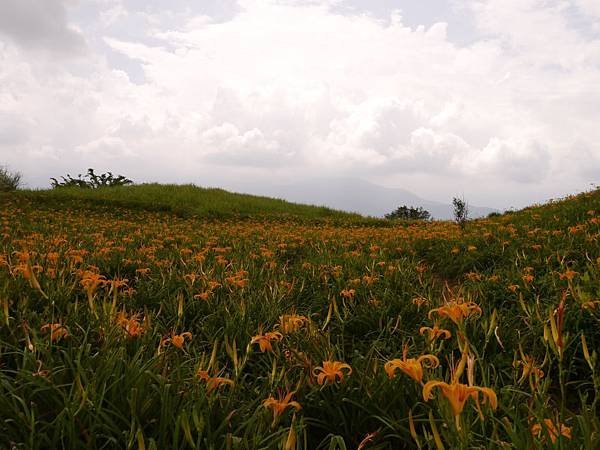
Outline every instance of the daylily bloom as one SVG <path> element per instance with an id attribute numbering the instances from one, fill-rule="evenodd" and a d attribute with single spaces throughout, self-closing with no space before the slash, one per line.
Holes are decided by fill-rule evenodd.
<path id="1" fill-rule="evenodd" d="M 174 346 L 180 349 L 183 349 L 186 338 L 187 339 L 191 340 L 193 335 L 189 332 L 184 332 L 180 334 L 175 334 L 173 331 L 170 338 L 166 338 L 161 341 L 161 345 L 165 345 L 170 342 Z"/>
<path id="2" fill-rule="evenodd" d="M 297 410 L 301 410 L 301 405 L 296 401 L 291 400 L 295 392 L 293 391 L 288 393 L 284 396 L 280 391 L 277 398 L 270 396 L 261 403 L 266 408 L 271 409 L 273 414 L 273 420 L 272 425 L 274 426 L 276 423 L 278 418 L 284 413 L 287 408 L 294 408 Z"/>
<path id="3" fill-rule="evenodd" d="M 470 386 L 454 381 L 450 384 L 440 381 L 428 381 L 423 388 L 423 397 L 426 402 L 430 399 L 432 390 L 438 386 L 442 391 L 442 393 L 449 401 L 455 417 L 457 428 L 460 428 L 459 419 L 465 404 L 469 397 L 478 399 L 478 394 L 482 393 L 484 397 L 489 401 L 490 405 L 493 409 L 497 409 L 497 398 L 495 393 L 491 388 L 475 386 Z"/>
<path id="4" fill-rule="evenodd" d="M 268 332 L 264 334 L 259 334 L 251 338 L 251 344 L 258 344 L 261 352 L 271 351 L 273 350 L 272 346 L 271 341 L 280 341 L 283 337 L 282 333 L 274 331 L 276 332 Z"/>
<path id="5" fill-rule="evenodd" d="M 529 377 L 533 376 L 538 379 L 544 377 L 544 372 L 537 366 L 533 357 L 531 356 L 524 355 L 522 360 L 518 361 L 516 365 L 522 365 L 523 369 L 522 375 L 518 382 L 519 384 Z"/>
<path id="6" fill-rule="evenodd" d="M 355 289 L 343 289 L 340 293 L 341 297 L 350 299 L 354 298 L 355 294 Z"/>
<path id="7" fill-rule="evenodd" d="M 422 384 L 423 372 L 423 366 L 430 368 L 435 368 L 439 366 L 439 362 L 438 358 L 430 354 L 423 355 L 417 358 L 407 358 L 408 350 L 408 346 L 405 346 L 403 352 L 403 359 L 394 359 L 389 361 L 385 364 L 384 368 L 389 378 L 394 378 L 396 369 L 399 369 L 417 382 Z"/>
<path id="8" fill-rule="evenodd" d="M 47 324 L 42 326 L 41 329 L 42 332 L 50 331 L 50 339 L 52 343 L 61 339 L 62 338 L 70 336 L 67 330 L 62 324 L 58 323 L 54 323 L 52 324 Z"/>
<path id="9" fill-rule="evenodd" d="M 127 312 L 124 310 L 119 312 L 116 318 L 116 323 L 123 328 L 128 337 L 137 337 L 143 334 L 145 330 L 141 324 L 139 318 L 139 314 L 134 314 L 127 317 Z"/>
<path id="10" fill-rule="evenodd" d="M 579 272 L 575 272 L 575 271 L 571 269 L 568 269 L 563 272 L 564 273 L 559 273 L 558 276 L 559 276 L 561 280 L 566 280 L 571 281 L 577 275 L 579 275 Z"/>
<path id="11" fill-rule="evenodd" d="M 497 408 L 497 398 L 495 392 L 491 388 L 476 386 L 473 385 L 473 369 L 474 357 L 469 357 L 468 352 L 468 348 L 466 348 L 458 365 L 452 372 L 451 382 L 447 383 L 442 381 L 429 381 L 423 387 L 423 397 L 425 401 L 430 400 L 432 391 L 435 387 L 439 387 L 444 395 L 450 403 L 455 419 L 457 429 L 460 429 L 460 416 L 469 397 L 473 398 L 477 405 L 479 412 L 479 392 L 484 396 L 484 403 L 488 401 L 493 410 Z M 469 365 L 469 385 L 458 382 L 467 361 Z"/>
<path id="12" fill-rule="evenodd" d="M 559 427 L 557 427 L 551 419 L 544 419 L 543 424 L 537 423 L 531 426 L 531 432 L 533 436 L 544 441 L 546 440 L 546 436 L 542 436 L 542 430 L 549 436 L 553 444 L 556 443 L 559 433 L 557 428 L 560 428 L 560 434 L 566 438 L 570 440 L 572 437 L 571 432 L 573 427 L 568 427 L 563 424 L 559 424 Z"/>
<path id="13" fill-rule="evenodd" d="M 329 383 L 334 383 L 338 377 L 342 382 L 344 378 L 343 368 L 348 371 L 346 375 L 350 375 L 352 373 L 352 369 L 350 365 L 346 363 L 339 361 L 331 361 L 323 361 L 323 366 L 319 366 L 314 369 L 313 374 L 317 376 L 317 381 L 320 386 L 326 381 Z"/>
<path id="14" fill-rule="evenodd" d="M 412 303 L 418 307 L 422 306 L 424 304 L 428 303 L 428 301 L 426 298 L 422 297 L 416 297 L 412 299 Z"/>
<path id="15" fill-rule="evenodd" d="M 420 336 L 427 333 L 429 341 L 433 341 L 439 337 L 446 340 L 451 337 L 451 332 L 448 330 L 440 328 L 436 323 L 433 327 L 421 327 L 419 331 Z"/>
<path id="16" fill-rule="evenodd" d="M 291 333 L 296 331 L 302 327 L 304 323 L 308 321 L 306 317 L 302 315 L 291 314 L 287 314 L 279 317 L 280 323 L 275 327 L 285 334 Z"/>
<path id="17" fill-rule="evenodd" d="M 211 291 L 205 291 L 203 292 L 202 292 L 193 296 L 194 299 L 200 299 L 206 301 L 208 300 L 211 294 Z"/>
<path id="18" fill-rule="evenodd" d="M 441 317 L 448 317 L 456 324 L 460 323 L 466 318 L 475 313 L 481 315 L 482 311 L 480 307 L 473 302 L 465 302 L 461 300 L 448 302 L 442 306 L 429 311 L 428 316 L 431 320 L 433 314 L 436 313 Z"/>
<path id="19" fill-rule="evenodd" d="M 198 377 L 206 382 L 207 390 L 209 393 L 215 389 L 219 388 L 221 386 L 226 385 L 233 386 L 234 382 L 228 378 L 222 377 L 210 377 L 208 371 L 204 370 L 198 370 L 197 375 Z"/>

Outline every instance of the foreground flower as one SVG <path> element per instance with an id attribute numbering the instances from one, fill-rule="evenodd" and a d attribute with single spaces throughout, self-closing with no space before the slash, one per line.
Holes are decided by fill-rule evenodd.
<path id="1" fill-rule="evenodd" d="M 451 301 L 440 307 L 430 310 L 428 316 L 431 320 L 433 314 L 436 313 L 440 318 L 446 317 L 452 320 L 457 325 L 461 323 L 466 318 L 474 314 L 482 315 L 482 311 L 480 307 L 473 302 L 465 302 L 461 300 L 457 301 Z"/>
<path id="2" fill-rule="evenodd" d="M 207 390 L 209 393 L 214 390 L 220 387 L 226 385 L 233 386 L 234 382 L 228 378 L 222 377 L 211 377 L 208 372 L 204 370 L 198 370 L 197 375 L 198 377 L 206 382 Z"/>
<path id="3" fill-rule="evenodd" d="M 556 443 L 558 436 L 558 431 L 557 427 L 551 419 L 544 419 L 543 424 L 538 423 L 531 426 L 531 434 L 535 437 L 545 442 L 547 434 L 549 436 L 553 444 Z M 568 427 L 561 423 L 558 428 L 560 428 L 560 435 L 570 440 L 572 437 L 571 433 L 572 429 L 571 427 Z"/>
<path id="4" fill-rule="evenodd" d="M 417 358 L 407 358 L 408 350 L 408 346 L 405 346 L 403 352 L 403 359 L 394 359 L 389 361 L 385 364 L 384 368 L 389 378 L 394 378 L 396 369 L 399 369 L 417 382 L 422 384 L 423 372 L 423 366 L 430 368 L 435 368 L 439 366 L 439 362 L 438 358 L 430 354 L 423 355 Z"/>
<path id="5" fill-rule="evenodd" d="M 291 400 L 295 392 L 293 391 L 288 393 L 284 396 L 280 391 L 277 398 L 270 396 L 261 403 L 266 408 L 272 410 L 273 416 L 273 420 L 272 425 L 274 426 L 280 416 L 284 413 L 287 408 L 293 408 L 296 410 L 301 410 L 301 405 L 296 401 Z"/>
<path id="6" fill-rule="evenodd" d="M 497 398 L 495 393 L 491 388 L 474 386 L 474 365 L 475 359 L 474 355 L 470 355 L 468 345 L 465 346 L 461 360 L 456 367 L 452 369 L 451 383 L 447 383 L 442 381 L 429 381 L 423 387 L 423 397 L 425 401 L 430 401 L 432 390 L 438 386 L 441 390 L 443 395 L 448 399 L 454 415 L 457 429 L 460 430 L 460 416 L 469 397 L 473 399 L 483 421 L 483 415 L 480 408 L 479 399 L 479 394 L 483 394 L 484 403 L 488 401 L 491 407 L 494 411 L 497 407 Z M 467 377 L 468 375 L 468 386 L 459 382 L 461 376 L 466 366 L 468 366 Z"/>
<path id="7" fill-rule="evenodd" d="M 268 332 L 264 334 L 259 334 L 251 338 L 251 344 L 258 344 L 261 352 L 273 351 L 271 341 L 280 341 L 284 336 L 279 332 Z"/>
<path id="8" fill-rule="evenodd" d="M 339 361 L 324 361 L 323 366 L 319 366 L 315 368 L 313 374 L 317 376 L 317 381 L 319 385 L 323 385 L 326 380 L 329 383 L 334 383 L 338 377 L 341 382 L 344 378 L 344 374 L 343 369 L 348 370 L 346 375 L 350 375 L 352 373 L 352 369 L 350 365 L 346 363 Z"/>
<path id="9" fill-rule="evenodd" d="M 444 395 L 449 401 L 455 417 L 457 428 L 460 429 L 460 424 L 459 419 L 465 404 L 469 397 L 471 397 L 478 402 L 479 392 L 484 396 L 484 403 L 487 399 L 492 409 L 497 409 L 497 398 L 495 393 L 491 388 L 467 385 L 454 381 L 449 384 L 441 381 L 428 381 L 423 388 L 423 397 L 426 402 L 431 398 L 431 392 L 435 387 L 439 387 Z"/>

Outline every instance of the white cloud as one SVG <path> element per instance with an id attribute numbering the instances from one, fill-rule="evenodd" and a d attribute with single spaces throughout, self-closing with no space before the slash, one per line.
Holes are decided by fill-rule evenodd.
<path id="1" fill-rule="evenodd" d="M 82 34 L 77 28 L 67 22 L 66 0 L 45 0 L 41 2 L 34 0 L 3 0 L 0 4 L 0 38 L 4 35 L 23 48 L 28 49 L 48 51 L 54 54 L 78 55 L 85 52 L 86 44 Z"/>
<path id="2" fill-rule="evenodd" d="M 180 13 L 167 12 L 168 25 L 157 14 L 146 13 L 153 24 L 140 39 L 95 35 L 112 50 L 142 66 L 144 83 L 133 84 L 125 72 L 110 67 L 103 55 L 89 54 L 80 67 L 38 61 L 22 51 L 16 38 L 0 44 L 0 116 L 16 118 L 0 130 L 0 156 L 30 169 L 35 160 L 58 158 L 66 167 L 48 166 L 62 173 L 79 165 L 120 163 L 114 170 L 155 180 L 169 170 L 174 181 L 191 173 L 209 174 L 226 165 L 237 178 L 241 171 L 276 171 L 282 178 L 318 172 L 345 172 L 369 177 L 416 174 L 425 174 L 430 181 L 460 178 L 472 180 L 472 187 L 484 182 L 549 185 L 556 179 L 583 180 L 587 173 L 569 158 L 576 142 L 590 154 L 598 155 L 600 92 L 600 42 L 574 28 L 568 19 L 567 2 L 548 0 L 473 0 L 467 4 L 482 37 L 466 47 L 449 42 L 446 22 L 410 29 L 396 12 L 388 22 L 364 15 L 338 14 L 334 7 L 340 2 L 244 0 L 239 2 L 240 12 L 228 21 L 217 21 L 205 14 L 190 15 L 182 22 Z M 97 20 L 101 30 L 132 14 L 125 3 L 110 2 L 106 2 Z M 594 2 L 577 0 L 579 7 L 594 13 Z M 62 29 L 71 29 L 62 15 Z M 439 193 L 448 189 L 440 182 Z"/>

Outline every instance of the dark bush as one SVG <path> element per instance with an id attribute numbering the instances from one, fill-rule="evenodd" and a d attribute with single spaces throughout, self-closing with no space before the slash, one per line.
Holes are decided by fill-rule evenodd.
<path id="1" fill-rule="evenodd" d="M 430 213 L 421 207 L 414 208 L 414 207 L 401 206 L 392 212 L 385 215 L 385 219 L 396 220 L 429 220 L 431 217 Z"/>
<path id="2" fill-rule="evenodd" d="M 95 174 L 93 169 L 89 168 L 86 175 L 79 174 L 77 178 L 72 177 L 69 173 L 66 177 L 61 177 L 62 181 L 59 181 L 55 178 L 51 178 L 53 188 L 68 187 L 76 187 L 92 189 L 103 187 L 111 187 L 128 185 L 133 183 L 133 181 L 121 175 L 115 176 L 110 172 L 104 173 L 99 175 Z"/>

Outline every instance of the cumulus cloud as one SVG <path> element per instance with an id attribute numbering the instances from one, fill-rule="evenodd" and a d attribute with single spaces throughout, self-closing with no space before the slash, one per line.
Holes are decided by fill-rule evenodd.
<path id="1" fill-rule="evenodd" d="M 0 36 L 4 35 L 23 48 L 47 51 L 56 54 L 81 54 L 86 48 L 85 40 L 81 32 L 68 22 L 65 0 L 45 0 L 41 2 L 34 0 L 3 0 L 0 4 Z"/>
<path id="2" fill-rule="evenodd" d="M 339 11 L 340 1 L 240 0 L 230 18 L 218 20 L 207 12 L 169 11 L 156 15 L 151 8 L 143 12 L 125 2 L 103 1 L 93 29 L 108 34 L 92 36 L 113 55 L 118 54 L 142 68 L 143 82 L 133 83 L 128 73 L 111 66 L 109 58 L 98 51 L 87 54 L 81 67 L 38 62 L 21 49 L 35 41 L 30 24 L 0 28 L 11 39 L 0 45 L 0 117 L 14 118 L 0 126 L 0 157 L 34 168 L 34 160 L 61 160 L 71 169 L 79 164 L 121 162 L 123 173 L 136 171 L 146 179 L 157 179 L 168 167 L 175 182 L 179 174 L 233 173 L 279 174 L 282 179 L 316 173 L 360 174 L 368 178 L 426 176 L 421 183 L 438 183 L 440 192 L 446 192 L 445 181 L 461 177 L 472 181 L 473 186 L 483 182 L 548 185 L 559 175 L 574 182 L 586 176 L 575 163 L 566 164 L 577 141 L 591 155 L 598 154 L 600 92 L 591 88 L 600 85 L 600 41 L 573 26 L 563 0 L 469 0 L 466 14 L 477 26 L 481 35 L 467 46 L 451 42 L 445 21 L 428 26 L 407 27 L 398 12 L 390 12 L 389 20 Z M 48 0 L 49 12 L 33 11 L 53 24 L 39 29 L 68 48 L 83 37 L 67 21 L 65 2 Z M 137 38 L 113 35 L 114 24 L 143 13 L 146 27 Z M 573 0 L 573 6 L 594 14 L 594 2 Z M 19 3 L 21 12 L 33 7 L 28 0 Z"/>

